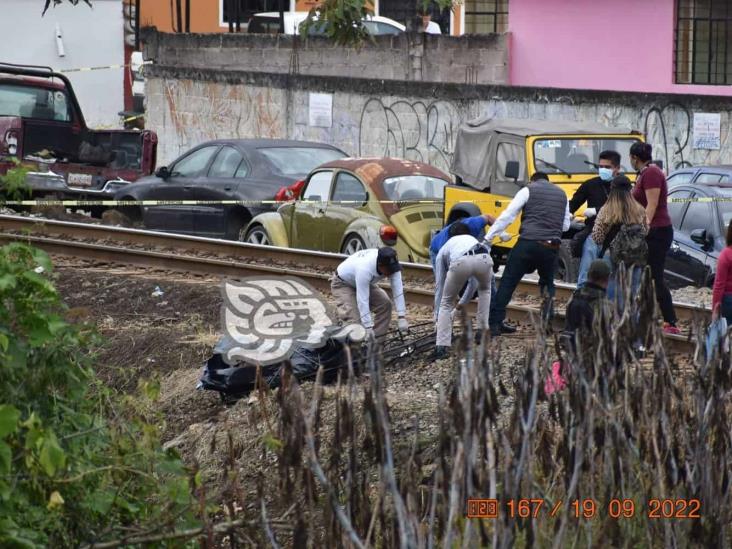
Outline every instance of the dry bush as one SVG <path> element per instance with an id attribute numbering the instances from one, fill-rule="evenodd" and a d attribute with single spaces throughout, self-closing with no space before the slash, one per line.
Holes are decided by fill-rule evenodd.
<path id="1" fill-rule="evenodd" d="M 289 374 L 275 395 L 261 393 L 262 423 L 271 426 L 263 453 L 274 459 L 276 474 L 261 477 L 257 513 L 262 525 L 260 543 L 318 547 L 455 547 L 531 545 L 561 547 L 572 545 L 728 546 L 730 517 L 729 465 L 732 460 L 729 423 L 731 375 L 728 353 L 706 363 L 701 352 L 679 365 L 665 353 L 652 286 L 646 275 L 633 301 L 627 284 L 623 284 L 626 308 L 607 306 L 596 317 L 591 333 L 580 336 L 576 352 L 561 351 L 555 334 L 539 322 L 535 340 L 528 345 L 524 364 L 510 372 L 500 361 L 496 344 L 473 346 L 469 327 L 460 339 L 453 384 L 440 390 L 439 435 L 425 441 L 417 422 L 406 441 L 393 439 L 378 350 L 369 354 L 369 384 L 357 383 L 353 374 L 343 377 L 335 390 L 336 410 L 332 423 L 322 424 L 323 387 L 316 382 L 309 399 Z M 650 518 L 655 499 L 687 501 L 698 498 L 700 518 Z M 548 397 L 543 393 L 544 380 L 559 353 L 570 367 L 568 389 Z M 498 519 L 465 519 L 467 498 L 494 498 L 501 502 Z M 653 358 L 638 360 L 632 346 L 641 339 Z M 518 499 L 540 499 L 529 506 L 531 517 L 519 517 Z M 673 513 L 693 511 L 694 505 L 673 504 Z M 514 517 L 509 513 L 508 501 L 514 501 Z M 292 529 L 281 529 L 284 516 Z M 669 507 L 658 506 L 659 516 Z M 235 533 L 226 539 L 234 545 Z"/>

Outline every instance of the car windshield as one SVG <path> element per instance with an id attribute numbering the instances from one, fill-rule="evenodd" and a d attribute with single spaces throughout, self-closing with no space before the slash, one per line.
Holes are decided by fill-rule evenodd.
<path id="1" fill-rule="evenodd" d="M 317 167 L 325 163 L 342 158 L 346 156 L 343 152 L 333 149 L 309 147 L 273 147 L 271 148 L 262 148 L 258 149 L 260 153 L 264 155 L 282 175 L 291 176 L 304 176 Z"/>
<path id="2" fill-rule="evenodd" d="M 443 199 L 443 191 L 448 182 L 438 178 L 421 175 L 411 175 L 388 178 L 384 180 L 383 186 L 387 199 L 396 201 L 439 200 Z"/>
<path id="3" fill-rule="evenodd" d="M 69 103 L 66 92 L 59 90 L 51 90 L 30 86 L 10 84 L 0 84 L 0 116 L 10 116 L 67 122 L 70 121 Z"/>
<path id="4" fill-rule="evenodd" d="M 559 174 L 596 173 L 599 154 L 603 151 L 610 150 L 618 152 L 621 157 L 621 171 L 630 171 L 629 158 L 630 147 L 638 140 L 630 138 L 626 139 L 588 138 L 577 139 L 569 138 L 547 138 L 534 141 L 535 170 L 551 174 Z"/>

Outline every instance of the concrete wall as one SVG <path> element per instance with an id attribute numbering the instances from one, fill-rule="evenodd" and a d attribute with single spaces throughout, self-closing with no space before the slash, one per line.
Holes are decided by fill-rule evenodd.
<path id="1" fill-rule="evenodd" d="M 508 82 L 508 35 L 478 35 L 455 37 L 415 34 L 376 37 L 373 43 L 367 42 L 359 49 L 340 47 L 323 38 L 303 40 L 290 36 L 250 35 L 244 34 L 168 34 L 145 31 L 146 58 L 154 59 L 157 64 L 196 68 L 236 70 L 381 79 L 457 82 L 471 82 L 501 84 Z"/>
<path id="2" fill-rule="evenodd" d="M 720 95 L 732 96 L 732 86 L 696 85 L 674 84 L 675 0 L 616 0 L 610 1 L 588 0 L 511 0 L 509 7 L 509 30 L 512 36 L 511 53 L 511 85 L 531 86 L 687 94 Z"/>
<path id="3" fill-rule="evenodd" d="M 94 0 L 92 9 L 82 3 L 75 7 L 65 2 L 57 7 L 49 9 L 45 16 L 41 17 L 43 2 L 24 0 L 1 0 L 0 33 L 3 42 L 0 61 L 19 64 L 31 64 L 49 66 L 57 70 L 124 64 L 123 18 L 122 3 L 118 0 Z M 68 74 L 80 103 L 87 123 L 92 126 L 119 127 L 120 121 L 117 113 L 123 109 L 123 69 L 109 69 L 86 72 L 72 72 Z M 65 56 L 58 56 L 55 31 L 58 23 L 62 32 Z"/>
<path id="4" fill-rule="evenodd" d="M 671 167 L 693 164 L 732 163 L 730 132 L 732 106 L 726 97 L 677 96 L 473 85 L 269 74 L 251 72 L 165 67 L 157 65 L 147 71 L 147 125 L 160 136 L 159 158 L 162 163 L 169 162 L 182 152 L 203 141 L 218 138 L 251 137 L 294 138 L 332 143 L 354 156 L 393 156 L 423 160 L 445 170 L 450 164 L 457 132 L 463 121 L 483 115 L 503 118 L 591 121 L 643 131 L 654 146 L 654 156 Z M 693 149 L 693 112 L 721 112 L 721 150 L 706 151 Z M 311 92 L 332 93 L 332 125 L 326 128 L 309 126 L 309 96 Z"/>

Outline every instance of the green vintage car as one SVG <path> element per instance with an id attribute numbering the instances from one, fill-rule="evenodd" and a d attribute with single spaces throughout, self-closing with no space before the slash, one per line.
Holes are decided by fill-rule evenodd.
<path id="1" fill-rule="evenodd" d="M 308 175 L 297 198 L 280 206 L 277 211 L 259 214 L 253 218 L 242 234 L 246 242 L 258 244 L 351 254 L 362 249 L 380 247 L 385 245 L 394 246 L 401 261 L 429 263 L 429 245 L 432 234 L 442 227 L 443 208 L 442 203 L 443 189 L 451 181 L 448 175 L 426 163 L 390 158 L 363 158 L 359 159 L 342 159 L 323 164 Z"/>

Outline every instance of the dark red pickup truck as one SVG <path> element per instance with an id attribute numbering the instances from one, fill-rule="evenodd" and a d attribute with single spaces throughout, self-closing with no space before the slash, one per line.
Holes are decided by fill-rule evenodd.
<path id="1" fill-rule="evenodd" d="M 0 175 L 5 174 L 19 160 L 31 169 L 27 179 L 35 197 L 49 196 L 81 199 L 110 198 L 120 187 L 152 173 L 155 168 L 157 148 L 157 135 L 152 131 L 108 130 L 93 130 L 88 128 L 70 82 L 67 77 L 46 67 L 24 66 L 0 63 Z"/>

